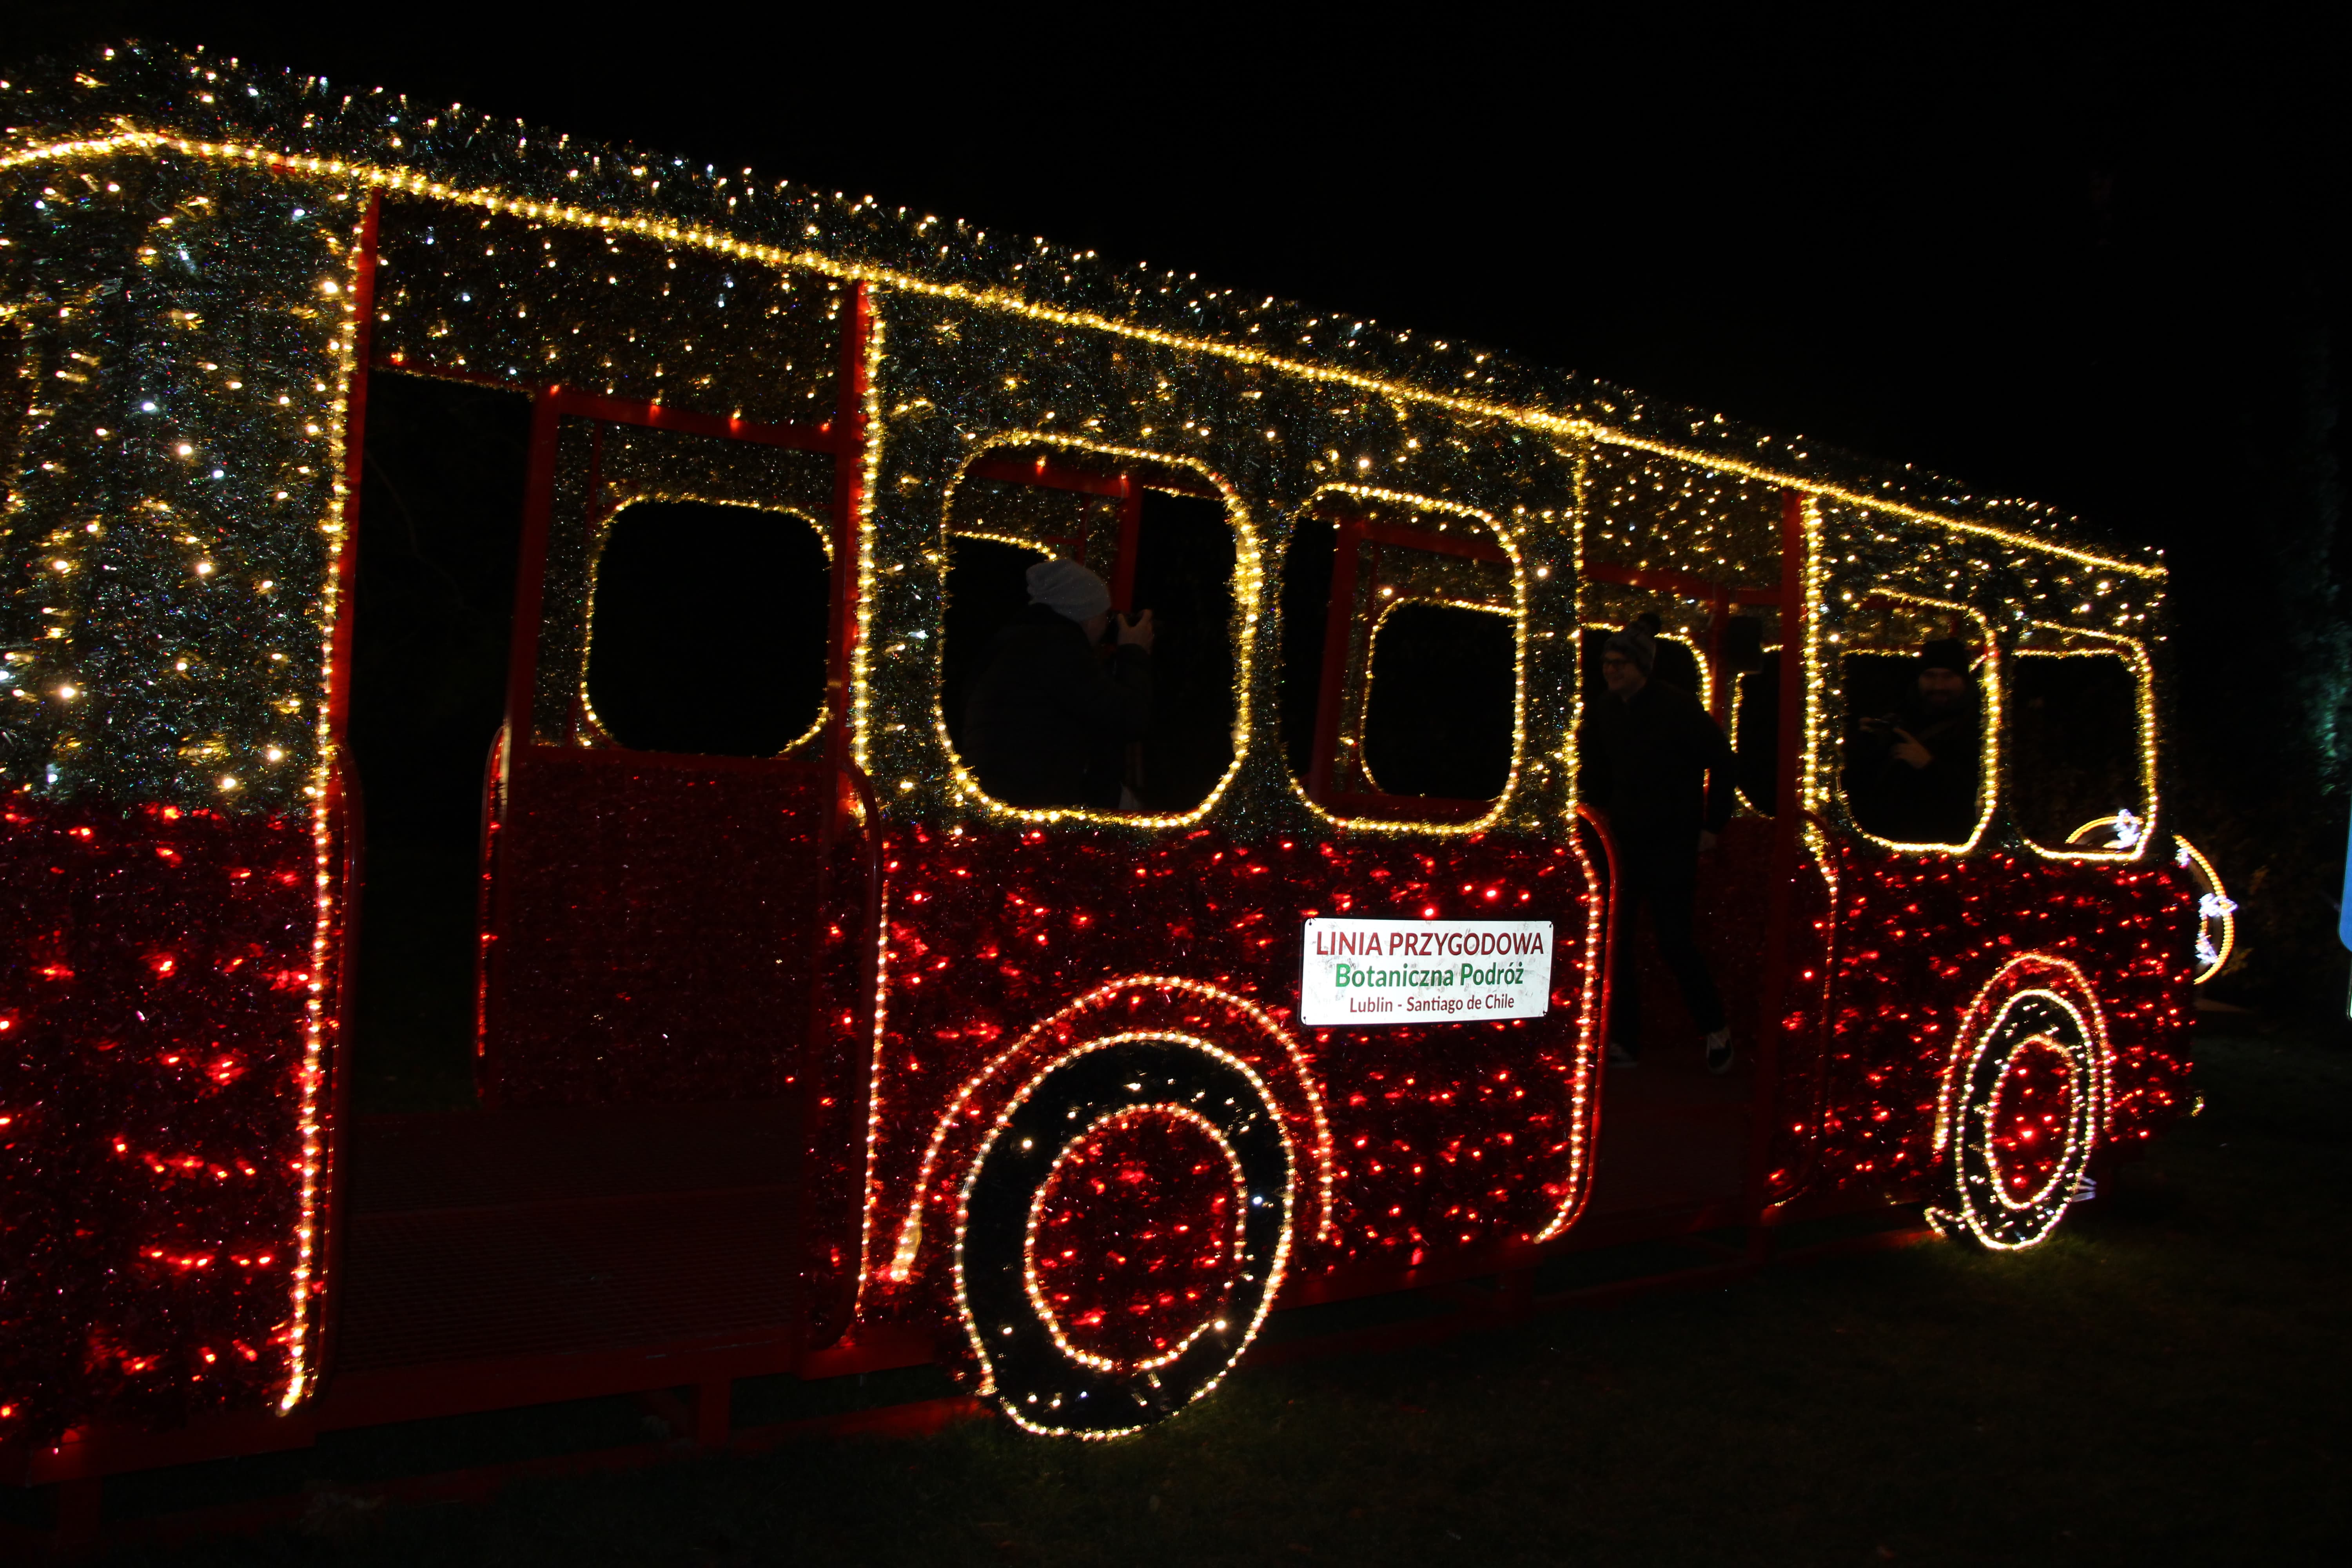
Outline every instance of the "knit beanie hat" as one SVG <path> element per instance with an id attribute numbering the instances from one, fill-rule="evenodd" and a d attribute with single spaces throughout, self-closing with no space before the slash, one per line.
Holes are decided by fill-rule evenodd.
<path id="1" fill-rule="evenodd" d="M 1651 633 L 1637 622 L 1609 637 L 1603 653 L 1617 653 L 1630 659 L 1645 679 L 1652 674 L 1655 658 L 1655 640 Z"/>
<path id="2" fill-rule="evenodd" d="M 1970 672 L 1974 660 L 1967 645 L 1958 639 L 1946 638 L 1928 641 L 1922 647 L 1918 664 L 1919 670 L 1942 669 L 1964 676 Z"/>
<path id="3" fill-rule="evenodd" d="M 1068 619 L 1081 623 L 1110 609 L 1110 592 L 1101 578 L 1083 565 L 1066 559 L 1052 558 L 1028 567 L 1025 579 L 1031 603 L 1044 605 Z"/>

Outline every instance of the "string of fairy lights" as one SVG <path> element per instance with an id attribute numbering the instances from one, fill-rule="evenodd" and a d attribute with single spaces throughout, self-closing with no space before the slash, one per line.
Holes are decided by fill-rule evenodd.
<path id="1" fill-rule="evenodd" d="M 2153 860 L 2159 809 L 2153 645 L 2160 643 L 2164 566 L 2153 552 L 2096 549 L 2050 511 L 1880 469 L 1466 348 L 934 219 L 446 111 L 130 46 L 41 81 L 0 81 L 0 296 L 29 397 L 6 497 L 5 783 L 42 809 L 149 807 L 221 826 L 307 824 L 310 921 L 265 957 L 288 1000 L 236 1020 L 283 1096 L 270 1118 L 213 1128 L 194 1101 L 177 1113 L 284 1176 L 282 1264 L 201 1282 L 263 1354 L 224 1362 L 142 1305 L 163 1288 L 126 1267 L 108 1288 L 113 1314 L 168 1325 L 106 1372 L 297 1404 L 315 1385 L 341 920 L 335 641 L 351 527 L 344 430 L 365 328 L 379 364 L 528 390 L 557 384 L 773 426 L 855 421 L 839 456 L 728 454 L 649 432 L 609 443 L 606 495 L 590 498 L 575 431 L 560 449 L 559 497 L 583 525 L 551 542 L 533 734 L 596 743 L 584 680 L 604 502 L 685 497 L 825 517 L 840 461 L 857 577 L 845 728 L 885 809 L 866 833 L 914 832 L 933 858 L 995 845 L 1098 926 L 1144 877 L 1184 875 L 1224 927 L 1224 984 L 1131 971 L 1065 1006 L 1002 974 L 955 1000 L 974 1031 L 957 1053 L 938 1047 L 944 999 L 912 933 L 965 888 L 894 846 L 871 951 L 879 990 L 845 1048 L 868 1092 L 838 1181 L 857 1193 L 856 1302 L 915 1313 L 949 1260 L 962 1301 L 961 1205 L 986 1139 L 1109 1007 L 1164 1011 L 1153 1039 L 1197 1038 L 1258 1083 L 1295 1159 L 1277 1279 L 1293 1245 L 1420 1264 L 1430 1246 L 1561 1234 L 1590 1195 L 1607 904 L 1575 796 L 1579 626 L 1621 620 L 1646 591 L 1587 580 L 1588 564 L 1760 592 L 1782 583 L 1782 506 L 1795 493 L 1801 605 L 1772 606 L 1785 645 L 1802 628 L 1798 804 L 1832 913 L 1997 951 L 1971 900 L 2009 899 L 2027 936 L 2066 907 L 2126 913 L 2032 951 L 2103 984 L 2081 1034 L 2102 1117 L 2138 1137 L 2179 1108 L 2173 868 Z M 1043 452 L 1185 472 L 1221 500 L 1234 540 L 1233 761 L 1197 806 L 1140 815 L 1018 810 L 990 800 L 955 755 L 939 704 L 949 543 L 983 459 Z M 1515 635 L 1513 763 L 1502 794 L 1468 823 L 1348 819 L 1310 798 L 1280 753 L 1278 562 L 1336 507 L 1382 506 L 1500 547 L 1509 588 L 1439 597 L 1511 616 Z M 1329 1098 L 1329 1040 L 1304 1042 L 1254 979 L 1276 942 L 1266 919 L 1346 865 L 1382 882 L 1361 907 L 1428 919 L 1540 897 L 1562 917 L 1566 1026 L 1535 1066 L 1474 1060 L 1444 1081 L 1412 1068 L 1412 1042 L 1357 1053 L 1431 1129 L 1375 1151 L 1359 1109 Z M 1845 729 L 1840 653 L 1887 645 L 1884 604 L 1957 616 L 1975 627 L 1987 703 L 1981 810 L 1964 845 L 1869 844 L 1844 807 L 1829 739 Z M 1923 1168 L 1922 1084 L 1956 1072 L 1952 1029 L 1984 1011 L 1958 968 L 1919 980 L 1903 1041 L 1880 1039 L 1888 976 L 1823 935 L 1819 1163 L 1843 1179 L 1906 1180 Z M 2001 690 L 2011 660 L 2094 653 L 2132 667 L 2140 833 L 2101 847 L 2039 844 L 2003 817 Z M 133 1235 L 183 1200 L 128 1163 L 90 1202 L 112 1237 Z M 1457 889 L 1412 865 L 1420 843 L 1490 859 Z M 1696 645 L 1690 604 L 1663 591 L 1647 598 Z M 1010 881 L 989 889 L 1008 932 L 1028 917 Z M 1412 1185 L 1435 1196 L 1426 1215 L 1368 1197 Z M 1996 1246 L 2023 1234 L 1961 1209 L 1959 1225 Z M 43 1408 L 53 1427 L 101 1400 L 89 1392 Z M 2038 907 L 2024 867 L 2065 890 Z"/>
<path id="2" fill-rule="evenodd" d="M 1668 536 L 1680 541 L 1689 559 L 1681 562 L 1682 565 L 1704 568 L 1719 567 L 1726 559 L 1724 541 L 1711 537 L 1705 530 L 1692 529 L 1684 534 Z M 2099 579 L 2097 587 L 2111 595 L 2120 583 L 2126 585 L 2150 569 L 2122 562 L 2105 562 L 2106 574 Z M 2122 621 L 2126 624 L 2146 619 L 2145 609 L 2126 607 L 2120 612 Z M 861 707 L 870 706 L 870 693 L 866 683 L 862 678 L 857 683 L 857 700 Z M 871 350 L 870 362 L 873 368 L 879 369 L 883 362 L 877 331 Z M 869 399 L 877 405 L 869 410 L 869 416 L 878 416 L 879 377 L 875 376 L 875 388 L 869 388 Z M 876 468 L 879 460 L 879 443 L 870 443 L 868 448 L 868 468 Z M 1323 457 L 1310 462 L 1310 468 L 1322 468 L 1324 458 L 1336 458 L 1339 449 L 1335 447 L 1327 449 Z M 1964 568 L 1958 563 L 1948 565 L 1946 577 L 1955 579 L 1963 574 Z M 2070 595 L 2079 591 L 2079 586 L 2068 579 L 2059 583 L 2059 588 Z M 1752 511 L 1754 508 L 1719 508 L 1727 517 Z M 862 724 L 858 728 L 857 741 L 863 747 L 868 736 L 868 727 Z M 516 321 L 530 320 L 528 304 L 518 308 Z M 932 400 L 917 398 L 902 400 L 900 405 L 929 405 Z M 862 638 L 857 646 L 857 655 L 861 661 L 866 658 L 868 643 Z M 1896 542 L 1895 537 L 1882 532 L 1882 538 L 1877 542 L 1891 548 Z M 865 490 L 869 507 L 873 505 L 876 487 L 869 483 Z M 1359 458 L 1357 463 L 1360 471 L 1370 468 L 1372 460 L 1368 458 Z M 1254 574 L 1244 572 L 1242 585 L 1245 590 L 1251 585 Z M 2051 551 L 2063 555 L 2082 553 L 2053 546 Z M 1408 437 L 1407 447 L 1416 448 L 1423 445 L 1417 437 Z M 1969 537 L 1965 531 L 1947 530 L 1954 537 Z M 1169 384 L 1166 376 L 1160 376 L 1160 385 L 1164 395 Z M 1744 477 L 1735 474 L 1730 479 L 1738 483 L 1746 483 Z M 1464 445 L 1459 437 L 1452 437 L 1452 444 L 1458 447 Z M 386 311 L 388 321 L 395 321 L 399 319 L 394 312 Z M 495 255 L 498 247 L 486 247 L 486 254 Z M 1746 532 L 1752 534 L 1756 531 L 1751 525 L 1742 524 Z M 1211 349 L 1213 345 L 1193 344 L 1195 349 Z M 1973 569 L 1982 563 L 1968 563 L 1967 569 Z M 899 571 L 904 571 L 904 562 L 894 563 Z M 898 488 L 902 492 L 910 488 L 903 482 Z M 1046 439 L 1070 439 L 1069 437 L 1047 437 Z M 221 150 L 228 154 L 243 150 Z M 2083 608 L 2091 608 L 2090 601 L 2085 600 Z M 2011 543 L 2024 542 L 2010 539 Z M 1103 447 L 1108 451 L 1118 448 Z M 1097 424 L 1101 416 L 1096 416 Z"/>

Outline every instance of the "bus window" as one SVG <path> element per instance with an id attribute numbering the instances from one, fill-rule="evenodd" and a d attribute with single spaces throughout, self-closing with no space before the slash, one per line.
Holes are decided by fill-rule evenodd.
<path id="1" fill-rule="evenodd" d="M 1200 477 L 1181 468 L 1060 447 L 1044 453 L 1020 449 L 988 454 L 972 465 L 950 504 L 940 692 L 940 717 L 960 759 L 971 765 L 966 730 L 973 692 L 991 662 L 998 637 L 1028 612 L 1027 571 L 1044 560 L 1077 561 L 1104 580 L 1118 612 L 1153 612 L 1150 715 L 1141 738 L 1102 758 L 1097 809 L 1179 816 L 1199 807 L 1231 769 L 1235 716 L 1234 536 L 1221 497 Z"/>
<path id="2" fill-rule="evenodd" d="M 2020 649 L 2009 665 L 2009 694 L 2003 709 L 2011 816 L 2024 837 L 2045 847 L 2061 847 L 2087 825 L 2125 813 L 2144 820 L 2147 810 L 2141 742 L 2140 681 L 2135 665 L 2119 652 Z"/>
<path id="3" fill-rule="evenodd" d="M 1408 602 L 1385 612 L 1375 628 L 1361 732 L 1360 764 L 1366 783 L 1380 795 L 1484 801 L 1499 795 L 1507 784 L 1512 759 L 1514 679 L 1512 623 L 1507 614 L 1445 604 Z"/>
<path id="4" fill-rule="evenodd" d="M 793 513 L 697 501 L 641 501 L 614 514 L 595 563 L 585 686 L 589 717 L 618 745 L 638 751 L 754 757 L 777 755 L 813 738 L 822 722 L 831 573 L 816 524 Z"/>
<path id="5" fill-rule="evenodd" d="M 1400 510 L 1396 518 L 1362 511 L 1320 511 L 1302 519 L 1287 552 L 1284 579 L 1286 644 L 1282 694 L 1286 747 L 1311 797 L 1338 816 L 1447 822 L 1475 818 L 1507 790 L 1515 761 L 1517 683 L 1516 597 L 1509 559 L 1479 524 L 1465 517 Z"/>
<path id="6" fill-rule="evenodd" d="M 1847 808 L 1863 831 L 1900 845 L 1961 847 L 1973 840 L 1980 819 L 1983 754 L 1980 694 L 1972 688 L 1948 705 L 1922 691 L 1919 658 L 1913 651 L 1860 650 L 1841 654 L 1838 667 L 1848 726 L 1843 758 L 1843 784 Z"/>

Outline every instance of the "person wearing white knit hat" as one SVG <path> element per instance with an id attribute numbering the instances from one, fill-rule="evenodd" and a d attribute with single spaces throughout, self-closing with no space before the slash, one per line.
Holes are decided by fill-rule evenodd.
<path id="1" fill-rule="evenodd" d="M 1090 642 L 1099 641 L 1102 626 L 1087 625 L 1108 616 L 1112 602 L 1108 587 L 1100 577 L 1084 565 L 1063 558 L 1053 558 L 1031 565 L 1024 575 L 1031 603 L 1042 605 L 1088 629 Z"/>
<path id="2" fill-rule="evenodd" d="M 1142 739 L 1151 711 L 1152 613 L 1113 617 L 1110 592 L 1100 577 L 1078 563 L 1056 558 L 1033 563 L 1024 576 L 1031 602 L 1022 615 L 997 634 L 967 706 L 961 750 L 989 796 L 1004 804 L 1023 807 L 1086 807 L 1112 810 L 1139 805 L 1124 789 L 1123 761 L 1126 743 Z M 1097 648 L 1115 619 L 1118 637 L 1107 660 L 1097 658 Z"/>

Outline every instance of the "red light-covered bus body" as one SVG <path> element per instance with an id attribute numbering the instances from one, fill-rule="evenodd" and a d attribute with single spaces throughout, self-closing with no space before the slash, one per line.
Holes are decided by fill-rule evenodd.
<path id="1" fill-rule="evenodd" d="M 2162 562 L 2015 503 L 1998 506 L 1449 345 L 993 240 L 965 226 L 562 142 L 143 47 L 26 84 L 0 184 L 15 618 L 7 658 L 0 1181 L 9 1251 L 0 1438 L 35 1483 L 296 1443 L 333 1426 L 692 1383 L 717 1441 L 733 1380 L 943 1362 L 1029 1428 L 1107 1436 L 1160 1419 L 1215 1385 L 1279 1310 L 1489 1278 L 1520 1301 L 1554 1261 L 1605 1243 L 1709 1233 L 1744 1264 L 1806 1220 L 1897 1209 L 1995 1249 L 2047 1237 L 2095 1165 L 2186 1113 L 2194 900 L 2158 786 Z M 479 1103 L 397 1113 L 354 1103 L 358 966 L 398 939 L 357 919 L 375 879 L 353 727 L 408 699 L 353 688 L 355 605 L 368 602 L 370 393 L 399 377 L 530 399 L 498 730 L 483 765 L 468 1037 Z M 1644 612 L 1738 751 L 1742 806 L 1700 873 L 1701 940 L 1729 1005 L 1738 1068 L 1714 1078 L 1661 968 L 1638 961 L 1650 1041 L 1638 1069 L 1608 1069 L 1612 953 L 1647 938 L 1617 917 L 1616 845 L 1578 776 L 1593 636 Z M 991 799 L 957 746 L 979 605 L 1022 560 L 1093 564 L 1122 608 L 1164 612 L 1165 725 L 1131 756 L 1127 809 L 1022 809 Z M 782 665 L 699 669 L 691 613 L 628 645 L 618 620 L 628 530 L 692 558 L 710 509 L 748 509 L 814 557 L 806 728 L 769 745 L 631 744 L 613 660 L 748 693 Z M 1437 1011 L 1300 1022 L 1308 921 L 1542 931 L 1549 990 L 1524 1016 Z M 1861 719 L 1901 696 L 1914 650 L 1938 637 L 1971 646 L 1984 734 L 1974 823 L 1930 844 L 1873 833 L 1851 792 Z"/>

